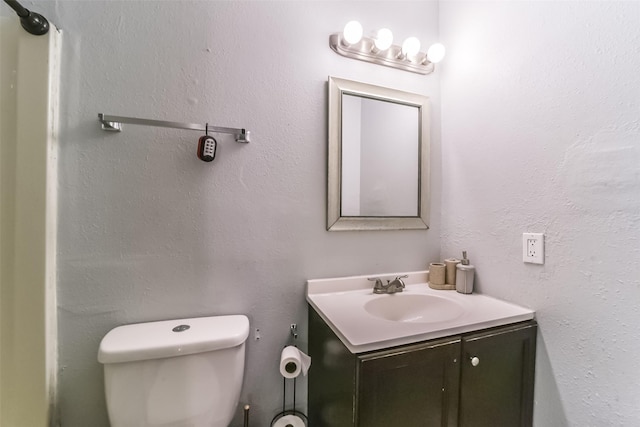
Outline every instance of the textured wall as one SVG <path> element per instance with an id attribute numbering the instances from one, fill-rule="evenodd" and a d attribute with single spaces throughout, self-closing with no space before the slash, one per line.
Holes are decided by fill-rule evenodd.
<path id="1" fill-rule="evenodd" d="M 281 405 L 281 379 L 276 368 L 280 350 L 287 342 L 290 322 L 301 324 L 301 346 L 306 347 L 305 279 L 311 278 L 420 269 L 440 255 L 439 75 L 417 75 L 339 57 L 328 48 L 328 34 L 339 31 L 349 19 L 359 19 L 368 31 L 387 24 L 401 39 L 415 33 L 425 44 L 437 41 L 437 2 L 195 2 L 37 1 L 29 4 L 64 30 L 60 158 L 58 278 L 60 371 L 60 416 L 64 427 L 106 427 L 102 371 L 95 358 L 101 337 L 116 325 L 163 319 L 234 313 L 248 313 L 253 329 L 260 328 L 262 340 L 248 340 L 246 374 L 241 401 L 253 404 L 252 425 L 266 426 Z M 432 98 L 433 127 L 432 132 L 432 228 L 428 231 L 326 233 L 326 82 L 329 75 L 420 93 Z M 248 128 L 254 141 L 245 146 L 221 135 L 217 159 L 209 165 L 196 159 L 197 132 L 126 126 L 120 135 L 101 131 L 96 118 L 101 113 Z M 305 403 L 304 382 L 298 388 L 298 402 Z"/>
<path id="2" fill-rule="evenodd" d="M 640 346 L 639 318 L 640 282 L 640 2 L 447 2 L 440 5 L 441 36 L 449 51 L 442 70 L 443 194 L 442 198 L 443 256 L 457 255 L 461 249 L 468 249 L 472 263 L 477 266 L 478 290 L 536 309 L 540 328 L 536 391 L 535 425 L 540 427 L 585 426 L 640 426 L 640 371 L 635 368 Z M 546 263 L 542 266 L 521 263 L 521 233 L 543 231 L 546 235 Z"/>

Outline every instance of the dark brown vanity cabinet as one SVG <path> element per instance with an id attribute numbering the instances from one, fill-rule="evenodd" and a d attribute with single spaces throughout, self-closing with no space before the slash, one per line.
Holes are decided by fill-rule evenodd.
<path id="1" fill-rule="evenodd" d="M 462 336 L 462 344 L 459 411 L 458 425 L 462 427 L 493 427 L 502 426 L 527 427 L 532 425 L 536 338 L 537 326 L 534 321 L 530 321 L 468 334 Z"/>
<path id="2" fill-rule="evenodd" d="M 533 393 L 535 357 L 536 323 L 531 321 L 388 349 L 358 354 L 352 354 L 310 306 L 309 311 L 309 352 L 314 364 L 309 372 L 309 424 L 313 427 L 497 427 L 527 427 L 532 425 Z"/>
<path id="3" fill-rule="evenodd" d="M 460 339 L 436 341 L 402 347 L 391 350 L 365 354 L 357 357 L 356 366 L 357 379 L 356 396 L 356 425 L 373 427 L 394 426 L 412 427 L 435 426 L 455 426 L 459 383 L 458 357 L 460 350 Z"/>

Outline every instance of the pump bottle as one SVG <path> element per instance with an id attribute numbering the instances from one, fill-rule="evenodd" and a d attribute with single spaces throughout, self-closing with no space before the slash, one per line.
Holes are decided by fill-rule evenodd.
<path id="1" fill-rule="evenodd" d="M 456 267 L 456 288 L 457 292 L 465 294 L 471 294 L 473 291 L 475 271 L 475 267 L 471 265 L 467 256 L 467 252 L 463 250 L 463 257 L 460 263 Z"/>

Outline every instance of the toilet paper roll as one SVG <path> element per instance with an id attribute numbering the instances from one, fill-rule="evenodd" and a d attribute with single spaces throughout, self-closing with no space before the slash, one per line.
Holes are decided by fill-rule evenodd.
<path id="1" fill-rule="evenodd" d="M 274 427 L 305 427 L 306 425 L 302 418 L 296 415 L 290 414 L 291 415 L 286 415 L 282 417 L 275 421 L 272 425 Z"/>
<path id="2" fill-rule="evenodd" d="M 431 263 L 429 270 L 429 280 L 431 284 L 438 285 L 445 285 L 445 263 Z"/>
<path id="3" fill-rule="evenodd" d="M 456 285 L 456 266 L 462 261 L 454 258 L 445 259 L 445 283 L 447 284 Z"/>
<path id="4" fill-rule="evenodd" d="M 299 376 L 301 371 L 305 377 L 311 364 L 311 358 L 294 346 L 287 346 L 282 350 L 280 362 L 280 372 L 283 377 L 288 378 L 295 378 Z"/>

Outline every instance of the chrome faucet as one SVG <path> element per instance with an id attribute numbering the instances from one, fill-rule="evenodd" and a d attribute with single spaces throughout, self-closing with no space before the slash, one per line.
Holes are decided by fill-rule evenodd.
<path id="1" fill-rule="evenodd" d="M 408 277 L 408 275 L 404 275 L 402 276 L 398 276 L 392 281 L 387 280 L 387 284 L 385 285 L 380 278 L 368 278 L 369 281 L 375 281 L 373 293 L 378 294 L 391 294 L 399 292 L 402 292 L 405 287 L 405 283 L 401 280 Z"/>

